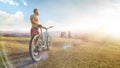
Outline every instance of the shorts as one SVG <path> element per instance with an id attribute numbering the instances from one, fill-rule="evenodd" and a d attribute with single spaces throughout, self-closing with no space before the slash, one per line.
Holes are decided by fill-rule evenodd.
<path id="1" fill-rule="evenodd" d="M 32 27 L 31 30 L 31 38 L 37 34 L 39 34 L 38 28 L 36 27 Z"/>

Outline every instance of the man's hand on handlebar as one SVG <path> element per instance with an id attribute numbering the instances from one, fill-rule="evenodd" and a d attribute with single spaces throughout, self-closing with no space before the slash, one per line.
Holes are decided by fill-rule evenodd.
<path id="1" fill-rule="evenodd" d="M 48 29 L 53 27 L 55 26 L 49 26 L 48 28 L 43 26 L 40 24 L 38 24 L 38 27 L 45 29 Z"/>
<path id="2" fill-rule="evenodd" d="M 45 27 L 40 24 L 37 26 L 44 29 L 48 29 Z"/>
<path id="3" fill-rule="evenodd" d="M 38 27 L 42 27 L 42 25 L 40 24 L 38 24 Z"/>

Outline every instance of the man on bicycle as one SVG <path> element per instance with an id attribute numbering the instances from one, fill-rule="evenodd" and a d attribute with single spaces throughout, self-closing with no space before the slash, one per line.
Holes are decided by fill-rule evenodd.
<path id="1" fill-rule="evenodd" d="M 46 27 L 44 27 L 40 24 L 37 22 L 39 22 L 38 18 L 39 12 L 38 14 L 38 9 L 36 7 L 33 11 L 34 15 L 33 13 L 30 17 L 30 20 L 32 25 L 31 30 L 31 38 L 37 34 L 39 34 L 38 27 L 42 27 L 42 28 L 46 29 Z"/>

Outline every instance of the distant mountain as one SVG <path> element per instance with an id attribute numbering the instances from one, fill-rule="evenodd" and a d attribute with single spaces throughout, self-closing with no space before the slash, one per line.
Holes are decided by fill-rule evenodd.
<path id="1" fill-rule="evenodd" d="M 9 31 L 0 31 L 0 36 L 13 37 L 30 37 L 30 33 L 29 33 L 25 32 L 27 33 L 23 32 L 19 32 Z M 58 31 L 53 31 L 48 33 L 54 37 L 60 37 L 60 32 Z"/>
<path id="2" fill-rule="evenodd" d="M 28 33 L 17 32 L 7 31 L 0 31 L 0 36 L 4 36 L 11 37 L 30 37 L 30 34 Z"/>

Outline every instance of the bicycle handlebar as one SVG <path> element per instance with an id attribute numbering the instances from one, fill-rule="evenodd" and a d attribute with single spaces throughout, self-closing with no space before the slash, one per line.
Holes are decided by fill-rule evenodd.
<path id="1" fill-rule="evenodd" d="M 40 28 L 42 29 L 42 28 L 47 30 L 48 29 L 53 28 L 55 26 L 50 26 L 47 28 L 43 28 L 42 26 L 38 28 Z"/>
<path id="2" fill-rule="evenodd" d="M 49 26 L 48 29 L 51 28 L 55 27 L 53 26 Z"/>

